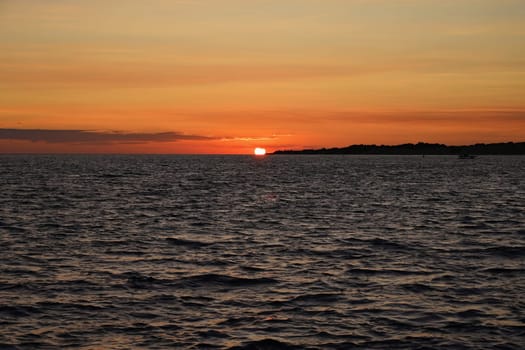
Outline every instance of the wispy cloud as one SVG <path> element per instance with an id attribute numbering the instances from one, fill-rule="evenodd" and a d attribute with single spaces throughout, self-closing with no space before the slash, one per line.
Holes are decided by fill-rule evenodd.
<path id="1" fill-rule="evenodd" d="M 0 63 L 0 85 L 19 86 L 37 86 L 60 87 L 69 86 L 92 87 L 125 87 L 136 86 L 143 87 L 193 85 L 204 85 L 243 82 L 278 81 L 287 81 L 345 76 L 351 76 L 364 73 L 359 68 L 336 65 L 294 64 L 237 64 L 233 65 L 207 64 L 158 64 L 153 67 L 147 64 L 81 64 L 75 65 L 37 64 L 27 64 L 15 62 L 15 58 L 11 58 Z"/>
<path id="2" fill-rule="evenodd" d="M 199 135 L 190 135 L 178 132 L 141 133 L 137 133 L 117 131 L 100 131 L 78 130 L 31 129 L 9 129 L 5 128 L 0 130 L 0 140 L 15 140 L 36 142 L 57 143 L 137 143 L 160 142 L 174 142 L 184 140 L 211 140 L 215 138 Z"/>
<path id="3" fill-rule="evenodd" d="M 525 110 L 521 109 L 438 109 L 434 110 L 407 110 L 351 111 L 317 112 L 318 116 L 322 113 L 324 120 L 339 121 L 346 121 L 356 124 L 395 124 L 399 125 L 410 124 L 425 124 L 429 126 L 438 124 L 447 125 L 490 124 L 496 126 L 504 126 L 521 124 L 525 124 Z"/>
<path id="4" fill-rule="evenodd" d="M 270 136 L 259 136 L 255 137 L 249 136 L 236 136 L 224 137 L 219 140 L 223 141 L 227 141 L 225 142 L 231 141 L 235 142 L 236 141 L 249 141 L 247 142 L 256 141 L 269 141 L 278 139 L 284 137 L 290 137 L 294 135 L 292 134 L 273 134 Z"/>
<path id="5" fill-rule="evenodd" d="M 271 136 L 273 137 L 227 137 L 221 138 L 221 141 L 266 141 L 273 140 L 277 137 Z"/>

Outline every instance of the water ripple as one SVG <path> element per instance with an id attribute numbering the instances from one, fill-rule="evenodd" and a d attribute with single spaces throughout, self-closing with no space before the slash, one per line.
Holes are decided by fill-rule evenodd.
<path id="1" fill-rule="evenodd" d="M 466 162 L 453 157 L 377 156 L 286 156 L 261 158 L 230 156 L 0 156 L 0 349 L 61 348 L 298 349 L 521 349 L 525 335 L 525 230 L 525 157 L 482 157 Z"/>

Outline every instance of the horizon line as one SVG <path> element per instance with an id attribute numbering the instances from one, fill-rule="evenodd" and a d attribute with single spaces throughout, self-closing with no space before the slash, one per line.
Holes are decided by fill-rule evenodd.
<path id="1" fill-rule="evenodd" d="M 33 155 L 40 155 L 44 156 L 55 155 L 126 155 L 149 156 L 153 155 L 162 156 L 254 156 L 254 153 L 157 153 L 151 152 L 147 153 L 135 152 L 55 152 L 0 152 L 0 156 Z M 352 144 L 345 146 L 324 146 L 320 148 L 286 149 L 277 149 L 273 152 L 269 152 L 265 155 L 279 155 L 279 152 L 298 152 L 328 150 L 343 149 L 356 146 L 367 147 L 396 147 L 410 145 L 416 145 L 420 144 L 440 146 L 451 147 L 470 147 L 480 145 L 516 144 L 525 144 L 525 141 L 512 141 L 492 142 L 488 143 L 480 142 L 468 144 L 449 145 L 449 144 L 434 142 L 433 143 L 420 141 L 416 143 L 409 142 L 396 144 Z M 365 154 L 345 154 L 348 155 L 367 155 Z M 371 155 L 381 155 L 379 154 L 368 154 Z M 394 154 L 383 154 L 386 155 L 396 155 Z"/>

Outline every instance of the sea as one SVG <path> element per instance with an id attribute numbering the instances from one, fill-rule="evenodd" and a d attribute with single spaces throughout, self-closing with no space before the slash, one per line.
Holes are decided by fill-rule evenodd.
<path id="1" fill-rule="evenodd" d="M 0 349 L 485 349 L 523 349 L 525 345 L 525 156 L 480 156 L 472 160 L 452 156 L 273 155 L 264 156 L 100 155 L 1 155 L 0 160 Z"/>

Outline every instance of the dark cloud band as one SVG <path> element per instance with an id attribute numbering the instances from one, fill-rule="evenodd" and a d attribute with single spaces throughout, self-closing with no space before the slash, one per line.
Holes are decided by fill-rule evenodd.
<path id="1" fill-rule="evenodd" d="M 182 140 L 209 140 L 214 139 L 209 137 L 197 135 L 189 135 L 177 132 L 143 133 L 134 133 L 115 131 L 100 131 L 78 130 L 63 130 L 41 129 L 6 129 L 0 129 L 0 139 L 9 140 L 16 140 L 37 142 L 58 143 L 136 143 L 159 142 L 174 142 Z"/>

